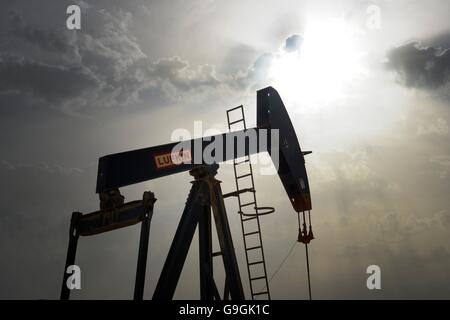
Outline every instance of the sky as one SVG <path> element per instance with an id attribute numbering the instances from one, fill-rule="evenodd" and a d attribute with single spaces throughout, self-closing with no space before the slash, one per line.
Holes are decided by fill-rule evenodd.
<path id="1" fill-rule="evenodd" d="M 183 128 L 193 131 L 195 121 L 202 121 L 203 129 L 226 130 L 226 109 L 243 104 L 249 125 L 255 125 L 256 91 L 270 85 L 278 90 L 290 115 L 302 148 L 314 152 L 306 157 L 313 208 L 311 212 L 315 238 L 309 246 L 313 299 L 450 299 L 450 143 L 450 3 L 443 0 L 254 1 L 107 1 L 3 0 L 0 7 L 0 299 L 58 299 L 67 249 L 70 214 L 74 211 L 86 213 L 98 210 L 99 202 L 95 190 L 97 160 L 103 155 L 171 142 L 172 131 Z M 298 242 L 282 265 L 297 237 L 297 221 L 277 175 L 254 175 L 259 206 L 275 206 L 276 213 L 260 218 L 272 299 L 307 299 L 307 289 L 304 247 Z M 132 299 L 139 237 L 138 225 L 94 237 L 80 238 L 76 261 L 82 270 L 81 290 L 71 292 L 73 299 Z M 142 198 L 143 191 L 152 190 L 158 198 L 152 222 L 144 299 L 150 299 L 173 237 L 190 187 L 188 172 L 120 189 L 128 201 Z M 182 300 L 199 298 L 197 242 L 195 238 L 174 297 Z M 225 200 L 244 286 L 248 297 L 248 285 L 237 204 L 232 200 Z M 66 8 L 75 2 L 81 9 L 81 30 L 66 29 Z M 367 290 L 367 266 L 378 265 L 381 271 L 381 290 Z M 225 192 L 234 191 L 232 166 L 224 164 L 217 175 Z M 215 265 L 218 287 L 222 286 L 223 274 L 219 260 Z"/>

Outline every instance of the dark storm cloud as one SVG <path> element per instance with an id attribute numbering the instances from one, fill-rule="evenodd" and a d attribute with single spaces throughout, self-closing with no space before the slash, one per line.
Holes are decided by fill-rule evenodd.
<path id="1" fill-rule="evenodd" d="M 438 89 L 444 86 L 450 82 L 450 51 L 448 47 L 443 47 L 424 46 L 417 42 L 413 42 L 393 49 L 387 55 L 388 60 L 387 67 L 397 72 L 401 80 L 405 86 L 413 88 L 432 89 Z"/>
<path id="2" fill-rule="evenodd" d="M 15 94 L 22 99 L 22 103 L 15 101 L 16 109 L 40 101 L 40 106 L 46 106 L 42 102 L 48 101 L 52 110 L 59 110 L 69 114 L 89 114 L 100 108 L 137 109 L 150 106 L 155 108 L 166 106 L 179 101 L 188 101 L 190 97 L 196 97 L 197 93 L 218 92 L 221 87 L 236 89 L 253 89 L 268 85 L 269 70 L 273 59 L 273 53 L 257 54 L 256 50 L 247 46 L 241 46 L 230 53 L 224 67 L 220 69 L 223 75 L 216 75 L 216 66 L 208 64 L 193 65 L 190 61 L 178 56 L 154 58 L 147 55 L 143 50 L 139 39 L 133 35 L 133 25 L 136 11 L 111 6 L 103 7 L 91 4 L 83 7 L 83 17 L 90 17 L 81 31 L 74 33 L 61 28 L 58 32 L 51 28 L 38 25 L 22 12 L 15 12 L 7 21 L 5 39 L 20 40 L 22 44 L 37 48 L 37 52 L 8 44 L 9 40 L 0 43 L 3 54 L 0 61 L 0 72 L 2 76 L 0 83 L 0 100 L 11 100 Z M 300 36 L 293 35 L 285 41 L 286 50 L 297 50 L 300 43 Z M 247 58 L 237 57 L 236 52 L 243 52 Z"/>
<path id="3" fill-rule="evenodd" d="M 89 70 L 78 65 L 72 66 L 56 66 L 28 60 L 22 57 L 12 56 L 0 56 L 0 95 L 4 92 L 15 92 L 18 94 L 31 95 L 51 101 L 58 101 L 64 99 L 68 99 L 79 95 L 89 88 L 96 85 L 96 79 Z"/>
<path id="4" fill-rule="evenodd" d="M 18 13 L 14 12 L 10 19 L 10 30 L 12 35 L 17 37 L 23 40 L 35 45 L 43 50 L 61 53 L 67 53 L 73 48 L 68 39 L 63 32 L 58 33 L 54 31 L 46 31 L 38 28 L 34 28 L 28 25 L 23 16 Z"/>
<path id="5" fill-rule="evenodd" d="M 425 39 L 421 41 L 425 44 L 425 45 L 430 46 L 446 48 L 450 48 L 450 32 L 443 32 L 429 39 Z"/>
<path id="6" fill-rule="evenodd" d="M 84 118 L 62 117 L 56 110 L 69 114 L 98 115 L 100 121 L 122 125 L 135 108 L 163 107 L 204 90 L 213 89 L 220 85 L 213 66 L 206 64 L 195 64 L 170 52 L 166 57 L 151 57 L 143 50 L 141 41 L 133 36 L 133 25 L 136 19 L 136 2 L 118 3 L 96 1 L 82 7 L 82 31 L 69 31 L 64 28 L 65 8 L 61 2 L 43 1 L 40 5 L 9 1 L 9 6 L 0 5 L 0 134 L 3 150 L 0 160 L 0 252 L 2 257 L 0 265 L 0 298 L 54 299 L 58 297 L 66 251 L 70 213 L 74 210 L 94 210 L 98 208 L 97 197 L 94 192 L 96 169 L 96 157 L 116 149 L 117 138 L 111 138 L 112 127 L 104 128 L 102 123 L 93 124 Z M 116 294 L 121 298 L 128 298 L 127 286 L 134 271 L 134 264 L 122 278 L 110 271 L 112 265 L 135 260 L 134 251 L 126 249 L 127 243 L 136 247 L 128 230 L 126 235 L 117 233 L 110 235 L 117 245 L 90 244 L 88 257 L 81 252 L 77 262 L 83 269 L 83 287 L 88 288 L 88 282 L 93 284 L 82 297 L 99 297 L 108 297 L 111 292 L 102 286 L 96 288 L 95 281 L 121 288 Z M 45 164 L 58 162 L 78 165 L 92 160 L 94 166 L 81 168 Z M 118 116 L 113 112 L 103 112 L 105 107 L 127 110 Z M 85 273 L 83 266 L 93 261 Z M 5 11 L 16 12 L 9 18 Z M 37 5 L 36 12 L 28 8 Z"/>
<path id="7" fill-rule="evenodd" d="M 77 33 L 71 33 L 62 28 L 57 32 L 38 26 L 22 14 L 15 12 L 7 21 L 6 31 L 2 35 L 3 40 L 0 44 L 3 53 L 0 57 L 0 95 L 10 97 L 15 94 L 22 98 L 22 103 L 16 103 L 16 108 L 38 101 L 50 102 L 49 106 L 70 114 L 74 112 L 89 113 L 94 108 L 118 108 L 127 107 L 138 108 L 143 105 L 157 107 L 166 105 L 184 98 L 198 90 L 217 87 L 220 83 L 215 74 L 215 66 L 205 65 L 192 66 L 189 61 L 176 56 L 153 59 L 143 52 L 139 41 L 130 30 L 133 23 L 134 13 L 113 7 L 96 7 L 95 4 L 83 7 L 84 15 L 91 17 L 93 22 Z M 39 52 L 8 44 L 18 39 L 22 43 L 40 50 Z M 60 102 L 56 106 L 53 102 Z"/>

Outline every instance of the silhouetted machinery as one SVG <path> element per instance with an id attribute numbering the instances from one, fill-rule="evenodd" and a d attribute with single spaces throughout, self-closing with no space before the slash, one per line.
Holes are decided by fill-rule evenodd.
<path id="1" fill-rule="evenodd" d="M 195 232 L 198 225 L 200 282 L 200 297 L 205 300 L 220 299 L 245 299 L 243 288 L 223 198 L 236 197 L 238 201 L 251 295 L 252 300 L 260 297 L 270 299 L 270 294 L 260 226 L 260 216 L 274 212 L 272 207 L 258 207 L 250 155 L 267 151 L 271 156 L 291 204 L 298 215 L 299 230 L 298 241 L 305 244 L 308 256 L 307 245 L 313 238 L 310 215 L 311 205 L 310 192 L 304 157 L 309 152 L 302 152 L 291 121 L 278 92 L 272 86 L 257 91 L 257 127 L 247 129 L 242 105 L 227 111 L 228 126 L 231 132 L 217 135 L 103 156 L 99 160 L 96 192 L 100 198 L 100 210 L 89 214 L 73 213 L 71 218 L 69 245 L 65 268 L 75 264 L 76 249 L 79 236 L 89 236 L 136 224 L 141 222 L 141 230 L 134 295 L 135 300 L 143 297 L 150 225 L 155 200 L 154 193 L 145 192 L 141 200 L 126 203 L 118 188 L 133 184 L 189 170 L 194 180 L 180 221 L 153 295 L 153 299 L 162 300 L 172 299 Z M 236 186 L 236 191 L 223 195 L 220 183 L 215 177 L 220 162 L 233 161 Z M 222 256 L 225 273 L 224 291 L 222 297 L 218 291 L 213 275 L 213 257 Z M 213 252 L 211 210 L 216 228 L 220 251 Z M 69 276 L 65 271 L 60 299 L 68 299 L 71 291 L 66 284 Z M 233 112 L 240 115 L 236 121 L 232 119 Z M 256 290 L 259 282 L 264 289 Z M 309 227 L 304 213 L 308 213 Z M 238 124 L 242 130 L 234 130 Z M 309 260 L 308 269 L 308 284 L 309 280 Z M 242 184 L 247 179 L 247 185 Z"/>

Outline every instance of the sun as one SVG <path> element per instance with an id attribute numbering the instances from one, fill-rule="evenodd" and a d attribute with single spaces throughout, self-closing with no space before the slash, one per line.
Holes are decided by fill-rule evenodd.
<path id="1" fill-rule="evenodd" d="M 287 50 L 284 46 L 274 57 L 270 70 L 269 75 L 275 87 L 281 91 L 284 97 L 291 102 L 295 102 L 310 110 L 329 104 L 345 97 L 348 84 L 362 74 L 364 70 L 361 60 L 364 54 L 358 46 L 358 35 L 357 30 L 349 25 L 343 19 L 317 19 L 307 24 L 302 43 L 297 50 Z"/>

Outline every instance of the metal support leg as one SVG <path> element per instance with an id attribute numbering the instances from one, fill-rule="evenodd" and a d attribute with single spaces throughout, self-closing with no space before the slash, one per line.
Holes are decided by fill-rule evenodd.
<path id="1" fill-rule="evenodd" d="M 144 204 L 147 206 L 146 210 L 145 215 L 141 223 L 141 228 L 139 248 L 136 276 L 135 285 L 134 296 L 134 300 L 142 300 L 144 292 L 146 268 L 147 262 L 148 246 L 150 230 L 150 226 L 153 213 L 153 205 L 156 200 L 152 192 L 145 192 L 143 198 Z"/>
<path id="2" fill-rule="evenodd" d="M 61 300 L 68 300 L 70 296 L 70 290 L 67 285 L 67 281 L 70 275 L 66 272 L 68 267 L 75 264 L 75 260 L 76 256 L 77 246 L 79 235 L 77 228 L 78 222 L 82 215 L 82 213 L 78 212 L 73 212 L 71 217 L 70 228 L 69 241 L 68 248 L 64 270 L 63 278 L 60 297 Z"/>
<path id="3" fill-rule="evenodd" d="M 229 300 L 229 294 L 230 294 L 229 290 L 229 286 L 227 276 L 225 279 L 224 289 L 223 300 Z"/>
<path id="4" fill-rule="evenodd" d="M 206 205 L 209 190 L 204 182 L 200 181 L 195 181 L 192 186 L 189 196 L 174 238 L 159 279 L 153 295 L 153 300 L 168 300 L 172 299 L 182 270 L 199 220 L 204 211 L 204 206 Z"/>
<path id="5" fill-rule="evenodd" d="M 197 225 L 199 223 L 201 297 L 207 299 L 220 298 L 212 274 L 211 222 L 206 219 L 211 216 L 205 213 L 205 207 L 212 207 L 226 275 L 230 289 L 230 295 L 232 299 L 241 300 L 245 298 L 228 222 L 219 181 L 213 178 L 217 171 L 218 165 L 197 167 L 189 173 L 195 177 L 189 196 L 167 258 L 153 296 L 154 300 L 167 300 L 172 299 Z"/>
<path id="6" fill-rule="evenodd" d="M 200 277 L 200 292 L 201 300 L 213 300 L 214 296 L 213 287 L 211 281 L 213 281 L 213 268 L 212 245 L 211 213 L 210 206 L 205 206 L 203 215 L 200 217 L 198 229 L 199 233 L 199 255 Z"/>
<path id="7" fill-rule="evenodd" d="M 241 280 L 236 256 L 232 239 L 221 189 L 220 182 L 213 177 L 210 177 L 209 184 L 211 196 L 211 204 L 213 211 L 219 242 L 221 249 L 227 280 L 229 287 L 231 299 L 238 300 L 244 300 L 245 298 Z"/>

